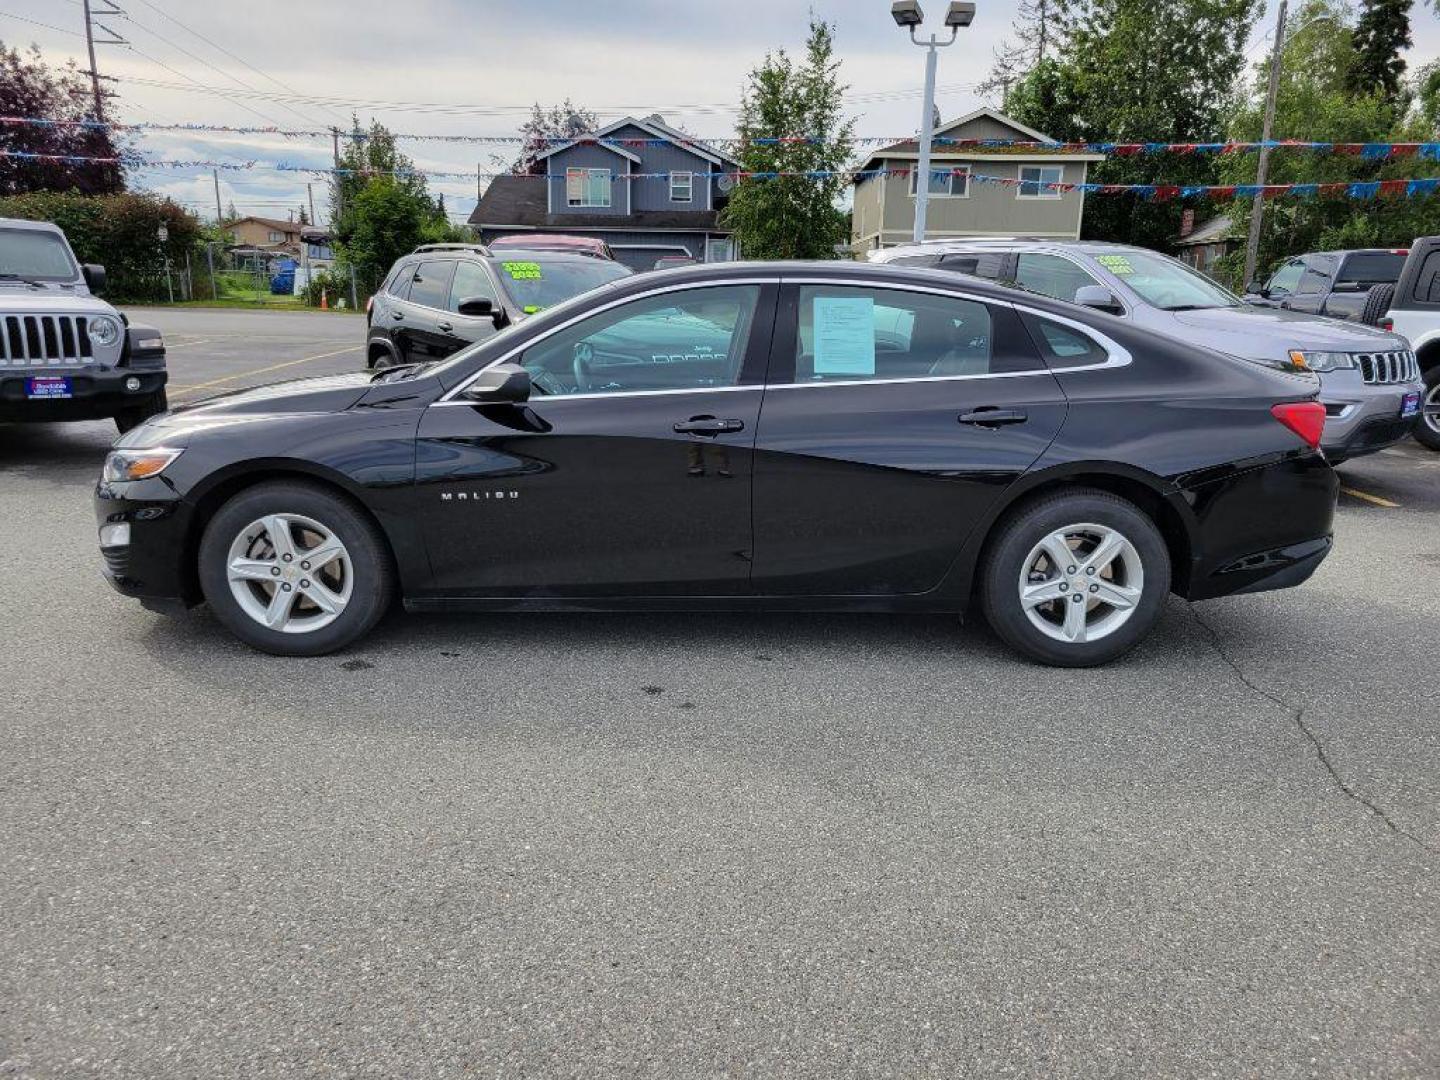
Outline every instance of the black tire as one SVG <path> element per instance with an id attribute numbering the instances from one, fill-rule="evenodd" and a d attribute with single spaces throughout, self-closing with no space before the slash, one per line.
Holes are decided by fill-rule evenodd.
<path id="1" fill-rule="evenodd" d="M 303 481 L 273 481 L 247 489 L 225 503 L 206 526 L 199 549 L 199 578 L 203 593 L 218 618 L 237 638 L 264 652 L 288 656 L 318 656 L 342 649 L 366 634 L 385 613 L 395 593 L 395 576 L 390 551 L 382 533 L 369 517 L 340 492 Z M 328 625 L 304 632 L 285 632 L 267 627 L 246 612 L 232 592 L 227 570 L 232 542 L 253 523 L 270 514 L 300 515 L 320 524 L 343 544 L 349 561 L 350 591 L 346 604 Z"/>
<path id="2" fill-rule="evenodd" d="M 1104 664 L 1128 652 L 1149 632 L 1160 614 L 1170 587 L 1171 565 L 1168 549 L 1154 522 L 1133 503 L 1098 489 L 1079 488 L 1041 497 L 1023 505 L 1002 521 L 987 547 L 987 553 L 980 570 L 980 600 L 983 613 L 995 633 L 1010 646 L 1030 658 L 1051 666 L 1084 667 Z M 1033 624 L 1021 603 L 1021 573 L 1032 551 L 1046 537 L 1066 527 L 1089 523 L 1119 532 L 1131 545 L 1143 577 L 1139 597 L 1122 623 L 1095 640 L 1080 642 L 1055 640 Z M 1063 613 L 1076 592 L 1070 591 L 1042 614 Z M 1098 605 L 1092 609 L 1088 597 L 1082 607 L 1099 617 L 1117 610 Z M 1057 581 L 1065 578 L 1059 567 Z"/>
<path id="3" fill-rule="evenodd" d="M 132 405 L 128 406 L 118 411 L 114 418 L 118 431 L 123 434 L 152 417 L 162 414 L 168 410 L 168 403 L 165 390 L 163 388 Z"/>
<path id="4" fill-rule="evenodd" d="M 1413 433 L 1416 440 L 1422 445 L 1434 451 L 1440 451 L 1440 413 L 1433 410 L 1440 410 L 1440 364 L 1427 370 L 1424 374 L 1425 391 L 1422 401 L 1422 414 L 1418 419 Z"/>
<path id="5" fill-rule="evenodd" d="M 1396 287 L 1391 282 L 1372 286 L 1367 294 L 1359 316 L 1359 321 L 1366 325 L 1378 326 L 1382 317 L 1387 313 L 1393 302 Z"/>

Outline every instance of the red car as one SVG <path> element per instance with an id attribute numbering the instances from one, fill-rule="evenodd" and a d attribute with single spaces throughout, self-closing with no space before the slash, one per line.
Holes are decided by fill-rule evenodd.
<path id="1" fill-rule="evenodd" d="M 491 241 L 486 245 L 493 250 L 513 250 L 517 249 L 555 251 L 561 251 L 614 261 L 614 254 L 604 241 L 594 238 L 557 234 L 536 234 L 504 235 Z"/>

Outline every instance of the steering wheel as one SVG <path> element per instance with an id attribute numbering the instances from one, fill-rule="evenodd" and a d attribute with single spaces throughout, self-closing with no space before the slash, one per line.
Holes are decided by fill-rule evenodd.
<path id="1" fill-rule="evenodd" d="M 594 352 L 593 346 L 587 341 L 580 341 L 573 347 L 572 358 L 572 367 L 576 384 L 577 392 L 587 392 L 593 389 L 591 378 L 591 364 L 593 360 Z"/>

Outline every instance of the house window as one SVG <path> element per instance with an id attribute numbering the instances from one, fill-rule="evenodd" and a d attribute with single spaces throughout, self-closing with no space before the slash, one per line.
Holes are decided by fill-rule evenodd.
<path id="1" fill-rule="evenodd" d="M 1020 182 L 1017 198 L 1058 199 L 1062 198 L 1062 192 L 1056 189 L 1048 188 L 1044 185 L 1062 183 L 1064 170 L 1060 167 L 1021 166 L 1019 176 Z"/>
<path id="2" fill-rule="evenodd" d="M 268 241 L 271 243 L 277 243 L 283 241 L 285 238 L 283 233 L 273 230 L 268 232 Z"/>
<path id="3" fill-rule="evenodd" d="M 669 175 L 670 197 L 671 202 L 692 202 L 693 174 L 687 171 L 680 172 L 672 171 Z"/>
<path id="4" fill-rule="evenodd" d="M 567 205 L 573 207 L 611 207 L 611 172 L 607 169 L 568 168 L 566 172 L 566 183 Z"/>
<path id="5" fill-rule="evenodd" d="M 968 197 L 968 182 L 970 174 L 970 165 L 956 166 L 938 165 L 932 164 L 928 181 L 928 193 L 930 197 L 950 197 L 963 198 Z M 908 194 L 916 196 L 918 183 L 918 169 L 911 169 Z"/>

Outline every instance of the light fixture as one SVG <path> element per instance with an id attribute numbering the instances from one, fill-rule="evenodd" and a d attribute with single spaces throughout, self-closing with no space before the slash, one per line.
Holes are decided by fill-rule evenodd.
<path id="1" fill-rule="evenodd" d="M 923 12 L 919 0 L 896 0 L 892 5 L 892 15 L 897 25 L 903 28 L 912 28 L 921 25 L 923 21 Z"/>
<path id="2" fill-rule="evenodd" d="M 967 0 L 954 0 L 949 6 L 945 20 L 945 26 L 953 28 L 961 28 L 970 26 L 973 21 L 976 11 L 976 4 Z"/>

